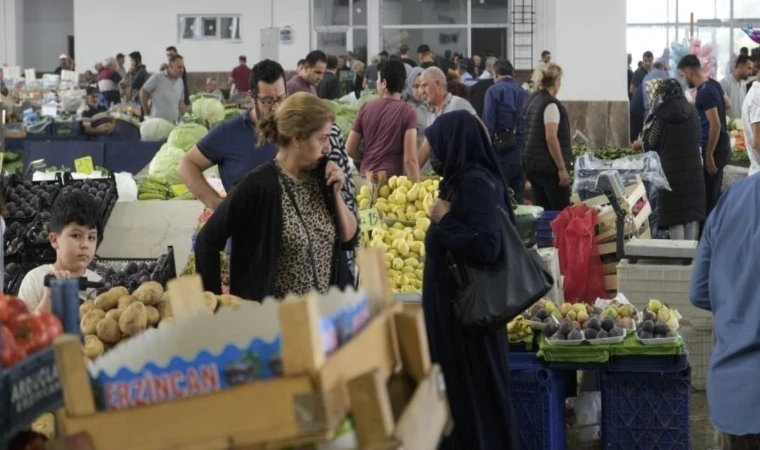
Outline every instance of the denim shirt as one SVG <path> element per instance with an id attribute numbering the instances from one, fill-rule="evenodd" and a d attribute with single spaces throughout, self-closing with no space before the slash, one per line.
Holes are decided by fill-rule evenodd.
<path id="1" fill-rule="evenodd" d="M 483 113 L 483 121 L 492 136 L 506 129 L 514 129 L 519 151 L 514 151 L 506 155 L 496 155 L 509 164 L 520 165 L 520 152 L 524 145 L 524 107 L 529 94 L 520 85 L 518 81 L 511 77 L 505 77 L 496 82 L 493 86 L 489 88 L 486 94 Z"/>
<path id="2" fill-rule="evenodd" d="M 698 249 L 691 280 L 689 296 L 693 306 L 713 312 L 716 339 L 707 375 L 707 396 L 712 423 L 718 430 L 737 436 L 760 433 L 760 415 L 755 414 L 760 403 L 760 386 L 757 382 L 757 375 L 760 371 L 760 291 L 757 281 L 760 267 L 760 176 L 755 175 L 739 181 L 730 186 L 708 218 Z"/>

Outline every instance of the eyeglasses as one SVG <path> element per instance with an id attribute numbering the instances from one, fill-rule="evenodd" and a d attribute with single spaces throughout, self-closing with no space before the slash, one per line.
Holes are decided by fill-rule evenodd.
<path id="1" fill-rule="evenodd" d="M 272 106 L 275 104 L 280 104 L 285 100 L 286 96 L 287 95 L 284 95 L 279 97 L 273 98 L 256 96 L 257 100 L 260 102 L 265 106 Z"/>

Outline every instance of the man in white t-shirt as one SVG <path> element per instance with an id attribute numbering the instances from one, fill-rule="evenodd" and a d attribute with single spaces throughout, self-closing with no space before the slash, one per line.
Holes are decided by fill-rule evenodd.
<path id="1" fill-rule="evenodd" d="M 749 175 L 751 176 L 760 171 L 760 83 L 753 83 L 744 100 L 741 116 L 745 135 L 745 144 L 750 162 Z"/>
<path id="2" fill-rule="evenodd" d="M 80 191 L 76 191 L 58 198 L 52 208 L 49 226 L 49 239 L 52 246 L 56 251 L 56 260 L 54 264 L 40 266 L 27 273 L 22 282 L 19 292 L 19 297 L 27 306 L 31 312 L 51 312 L 51 290 L 44 286 L 45 275 L 51 274 L 60 279 L 85 277 L 90 281 L 100 281 L 101 277 L 87 268 L 95 255 L 98 241 L 100 219 L 102 212 L 101 206 L 93 197 Z M 85 298 L 92 292 L 80 292 L 80 297 Z"/>
<path id="3" fill-rule="evenodd" d="M 745 55 L 741 55 L 737 58 L 733 72 L 719 82 L 726 95 L 730 98 L 731 106 L 726 110 L 727 116 L 735 120 L 742 116 L 743 105 L 746 95 L 746 89 L 747 79 L 751 73 L 753 62 Z"/>

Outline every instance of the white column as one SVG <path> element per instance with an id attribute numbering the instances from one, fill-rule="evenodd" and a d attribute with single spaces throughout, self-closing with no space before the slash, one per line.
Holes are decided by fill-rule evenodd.
<path id="1" fill-rule="evenodd" d="M 0 0 L 0 65 L 5 64 L 9 66 L 19 65 L 23 67 L 23 41 L 24 27 L 23 29 L 24 17 L 23 0 Z"/>
<path id="2" fill-rule="evenodd" d="M 564 75 L 558 97 L 563 100 L 604 101 L 627 100 L 626 83 L 627 78 L 626 63 L 626 0 L 550 0 L 546 2 L 554 9 L 555 23 L 553 36 L 548 36 L 546 49 L 552 52 L 552 61 L 563 67 Z"/>
<path id="3" fill-rule="evenodd" d="M 380 0 L 367 0 L 367 54 L 369 59 L 371 55 L 376 55 L 381 51 L 382 41 L 380 34 L 381 33 L 380 26 L 380 15 L 381 11 Z"/>

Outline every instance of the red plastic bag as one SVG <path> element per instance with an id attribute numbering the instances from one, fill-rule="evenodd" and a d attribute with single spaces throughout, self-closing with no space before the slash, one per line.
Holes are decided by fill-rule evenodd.
<path id="1" fill-rule="evenodd" d="M 566 301 L 570 303 L 584 302 L 592 305 L 597 298 L 606 298 L 603 269 L 595 239 L 595 223 L 597 216 L 596 210 L 581 204 L 566 208 L 551 224 L 555 238 L 555 245 L 558 249 L 561 274 L 564 275 L 563 291 Z"/>

